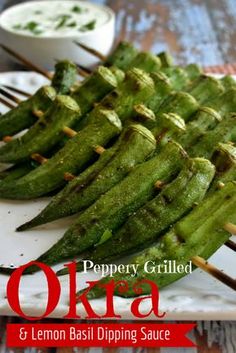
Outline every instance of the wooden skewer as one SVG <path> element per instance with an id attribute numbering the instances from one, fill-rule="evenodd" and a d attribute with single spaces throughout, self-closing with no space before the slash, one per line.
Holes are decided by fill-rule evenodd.
<path id="1" fill-rule="evenodd" d="M 6 100 L 1 97 L 0 98 L 0 103 L 4 104 L 5 106 L 11 109 L 15 108 L 16 106 Z"/>
<path id="2" fill-rule="evenodd" d="M 229 276 L 217 268 L 213 265 L 209 263 L 204 259 L 199 256 L 194 256 L 192 259 L 193 264 L 198 267 L 223 283 L 229 287 L 236 291 L 236 279 L 234 279 Z"/>
<path id="3" fill-rule="evenodd" d="M 0 87 L 0 92 L 3 96 L 16 103 L 18 104 L 22 101 L 20 99 L 12 94 L 1 88 Z"/>
<path id="4" fill-rule="evenodd" d="M 64 180 L 67 181 L 71 181 L 76 177 L 74 175 L 68 172 L 67 171 L 64 175 Z"/>
<path id="5" fill-rule="evenodd" d="M 95 49 L 92 48 L 88 46 L 77 41 L 74 41 L 74 43 L 88 52 L 96 57 L 102 61 L 106 61 L 107 59 L 107 57 Z"/>
<path id="6" fill-rule="evenodd" d="M 33 110 L 33 115 L 35 115 L 38 119 L 42 119 L 44 115 L 44 112 L 40 110 L 35 110 L 37 109 Z"/>
<path id="7" fill-rule="evenodd" d="M 98 154 L 100 155 L 106 151 L 107 150 L 103 147 L 98 145 L 99 146 L 95 146 L 94 151 Z"/>
<path id="8" fill-rule="evenodd" d="M 45 77 L 50 80 L 52 79 L 52 75 L 50 73 L 34 64 L 30 61 L 10 48 L 2 44 L 0 44 L 0 47 L 5 51 L 12 56 L 16 58 L 21 62 L 31 69 L 39 73 Z"/>
<path id="9" fill-rule="evenodd" d="M 76 63 L 77 67 L 78 67 L 84 71 L 89 75 L 93 72 L 93 70 L 85 67 L 83 65 Z"/>
<path id="10" fill-rule="evenodd" d="M 70 138 L 72 138 L 77 135 L 77 132 L 74 130 L 68 127 L 64 127 L 63 130 L 63 131 L 67 137 L 68 136 Z"/>
<path id="11" fill-rule="evenodd" d="M 160 180 L 156 181 L 156 183 L 154 185 L 155 188 L 158 189 L 162 189 L 163 185 L 164 187 L 164 182 Z"/>
<path id="12" fill-rule="evenodd" d="M 31 94 L 23 90 L 7 85 L 3 85 L 3 87 L 14 92 L 22 95 L 26 97 L 31 97 Z"/>
<path id="13" fill-rule="evenodd" d="M 235 225 L 231 223 L 227 223 L 226 225 L 225 223 L 224 229 L 229 232 L 229 233 L 234 234 L 236 235 L 236 225 Z"/>
<path id="14" fill-rule="evenodd" d="M 232 250 L 236 252 L 236 243 L 235 243 L 231 240 L 229 240 L 224 244 Z"/>
<path id="15" fill-rule="evenodd" d="M 2 141 L 6 143 L 7 143 L 13 140 L 12 136 L 6 136 L 4 137 L 3 137 Z"/>
<path id="16" fill-rule="evenodd" d="M 43 164 L 47 162 L 48 160 L 48 159 L 37 153 L 35 153 L 31 155 L 31 158 L 37 162 L 41 164 Z"/>
<path id="17" fill-rule="evenodd" d="M 236 291 L 236 279 L 232 278 L 217 268 L 201 257 L 199 256 L 195 256 L 191 259 L 194 265 L 200 268 L 223 283 Z M 231 223 L 224 224 L 224 228 L 227 232 L 236 234 L 236 225 L 235 225 Z M 229 240 L 224 244 L 234 251 L 236 251 L 236 245 L 233 241 Z"/>
<path id="18" fill-rule="evenodd" d="M 87 72 L 81 67 L 77 64 L 76 63 L 77 67 L 77 71 L 79 75 L 85 78 L 89 76 L 90 74 Z"/>

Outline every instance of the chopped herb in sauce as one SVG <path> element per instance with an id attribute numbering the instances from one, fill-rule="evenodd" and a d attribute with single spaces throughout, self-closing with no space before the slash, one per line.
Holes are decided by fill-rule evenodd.
<path id="1" fill-rule="evenodd" d="M 73 12 L 77 13 L 81 13 L 82 12 L 82 8 L 79 6 L 78 5 L 74 6 L 71 10 Z"/>
<path id="2" fill-rule="evenodd" d="M 67 26 L 67 22 L 71 17 L 71 15 L 60 15 L 59 17 L 58 15 L 59 22 L 56 26 L 55 29 L 57 29 Z"/>
<path id="3" fill-rule="evenodd" d="M 77 24 L 74 20 L 73 22 L 67 24 L 67 27 L 71 27 L 72 28 L 77 26 Z"/>
<path id="4" fill-rule="evenodd" d="M 37 15 L 43 14 L 42 13 L 42 11 L 38 10 L 37 10 L 33 13 Z"/>
<path id="5" fill-rule="evenodd" d="M 39 24 L 39 23 L 32 21 L 29 22 L 22 28 L 29 31 L 36 35 L 38 35 L 42 33 L 43 31 L 38 28 Z"/>
<path id="6" fill-rule="evenodd" d="M 79 28 L 79 31 L 84 32 L 89 30 L 93 30 L 94 29 L 96 24 L 96 20 L 93 20 L 84 25 Z"/>

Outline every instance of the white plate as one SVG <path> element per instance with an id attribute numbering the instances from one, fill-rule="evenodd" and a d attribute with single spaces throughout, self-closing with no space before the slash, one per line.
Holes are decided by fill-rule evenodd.
<path id="1" fill-rule="evenodd" d="M 172 320 L 236 320 L 236 293 L 200 270 L 196 271 L 161 291 L 160 305 L 162 310 L 167 312 L 167 319 Z M 18 201 L 0 200 L 0 263 L 19 265 L 34 259 L 48 248 L 63 235 L 71 219 L 62 220 L 31 231 L 20 233 L 13 232 L 15 228 L 33 217 L 48 203 L 49 199 L 42 199 L 30 201 Z M 25 276 L 21 284 L 21 304 L 24 311 L 31 315 L 37 315 L 44 309 L 47 296 L 46 283 L 42 273 L 37 273 L 32 276 Z M 34 73 L 17 72 L 0 74 L 0 83 L 12 85 L 33 92 L 44 83 L 45 79 Z M 210 260 L 215 265 L 235 278 L 236 257 L 234 252 L 223 246 Z M 67 313 L 68 291 L 68 277 L 63 275 L 60 279 L 62 290 L 61 301 L 50 317 L 61 317 Z M 0 275 L 0 315 L 15 315 L 9 307 L 5 297 L 6 293 L 7 276 Z M 133 319 L 129 309 L 132 300 L 115 297 L 115 307 L 123 319 Z M 85 281 L 100 278 L 92 272 L 87 275 L 77 273 L 78 289 L 85 287 Z M 105 305 L 104 298 L 92 301 L 92 306 L 97 313 L 104 313 Z M 83 314 L 82 308 L 78 304 L 78 313 Z M 53 269 L 59 269 L 62 265 L 56 265 Z M 149 308 L 147 300 L 145 308 Z"/>

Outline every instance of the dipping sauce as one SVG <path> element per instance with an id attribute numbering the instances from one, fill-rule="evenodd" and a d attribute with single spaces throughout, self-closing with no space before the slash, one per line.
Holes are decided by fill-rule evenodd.
<path id="1" fill-rule="evenodd" d="M 36 1 L 23 3 L 12 7 L 6 10 L 1 20 L 1 26 L 9 31 L 30 36 L 41 37 L 53 37 L 76 36 L 83 33 L 89 32 L 104 25 L 110 18 L 110 14 L 105 7 L 95 5 L 87 2 L 68 0 L 47 0 L 45 1 Z"/>

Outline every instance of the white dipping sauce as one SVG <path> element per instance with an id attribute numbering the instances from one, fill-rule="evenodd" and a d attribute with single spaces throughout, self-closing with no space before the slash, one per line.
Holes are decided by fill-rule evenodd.
<path id="1" fill-rule="evenodd" d="M 81 33 L 89 32 L 105 24 L 110 18 L 110 14 L 100 6 L 86 2 L 69 0 L 45 0 L 43 1 L 36 1 L 23 3 L 12 7 L 5 11 L 1 21 L 2 27 L 15 33 L 23 34 L 31 36 L 42 37 L 54 37 L 75 36 Z"/>

